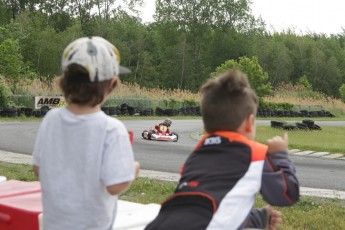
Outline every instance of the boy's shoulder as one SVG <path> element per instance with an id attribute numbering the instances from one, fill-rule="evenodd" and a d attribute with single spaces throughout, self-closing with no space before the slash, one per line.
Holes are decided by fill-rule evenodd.
<path id="1" fill-rule="evenodd" d="M 107 116 L 109 115 L 104 114 L 105 119 L 107 123 L 107 128 L 110 130 L 116 130 L 120 132 L 126 132 L 127 134 L 127 130 L 123 122 L 115 117 Z"/>
<path id="2" fill-rule="evenodd" d="M 51 119 L 57 116 L 62 112 L 64 107 L 56 107 L 58 108 L 53 108 L 48 111 L 45 115 L 43 120 Z"/>
<path id="3" fill-rule="evenodd" d="M 266 152 L 268 148 L 268 146 L 254 140 L 249 139 L 240 133 L 239 132 L 225 131 L 217 131 L 211 134 L 208 134 L 204 136 L 202 141 L 202 145 L 214 145 L 224 143 L 231 143 L 235 142 L 244 144 L 248 146 L 253 150 L 258 150 L 261 152 Z"/>

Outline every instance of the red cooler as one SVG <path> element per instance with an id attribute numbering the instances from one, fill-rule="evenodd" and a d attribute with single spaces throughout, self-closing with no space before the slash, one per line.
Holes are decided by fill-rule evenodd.
<path id="1" fill-rule="evenodd" d="M 0 230 L 39 230 L 39 221 L 38 217 L 42 210 L 41 191 L 39 182 L 29 182 L 10 180 L 11 181 L 1 182 L 0 185 Z"/>
<path id="2" fill-rule="evenodd" d="M 37 192 L 40 192 L 41 190 L 40 182 L 36 181 L 32 182 L 28 182 L 15 180 L 8 180 L 10 181 L 1 182 L 0 185 L 0 199 L 3 198 L 11 196 L 15 196 L 25 194 Z"/>

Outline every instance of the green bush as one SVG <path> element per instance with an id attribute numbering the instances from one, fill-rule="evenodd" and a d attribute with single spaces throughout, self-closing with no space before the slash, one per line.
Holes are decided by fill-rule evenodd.
<path id="1" fill-rule="evenodd" d="M 260 98 L 259 101 L 259 108 L 264 109 L 281 110 L 292 110 L 294 106 L 295 105 L 293 105 L 289 103 L 281 103 L 267 102 Z"/>
<path id="2" fill-rule="evenodd" d="M 247 74 L 251 87 L 253 88 L 258 96 L 261 97 L 268 95 L 272 93 L 272 89 L 271 84 L 268 80 L 268 73 L 264 71 L 264 70 L 260 65 L 257 57 L 249 58 L 244 56 L 240 57 L 238 61 L 234 60 L 229 60 L 224 63 L 216 68 L 215 72 L 212 73 L 211 76 L 216 76 L 220 74 L 224 73 L 232 69 L 237 69 Z"/>
<path id="3" fill-rule="evenodd" d="M 304 86 L 305 88 L 312 91 L 313 89 L 313 88 L 309 81 L 308 80 L 307 76 L 305 75 L 303 75 L 303 76 L 299 78 L 298 82 L 299 84 Z"/>
<path id="4" fill-rule="evenodd" d="M 7 107 L 9 102 L 9 97 L 11 94 L 10 90 L 9 89 L 5 84 L 1 78 L 0 76 L 0 108 Z"/>
<path id="5" fill-rule="evenodd" d="M 344 103 L 345 101 L 345 84 L 342 84 L 340 88 L 339 87 L 340 98 Z"/>

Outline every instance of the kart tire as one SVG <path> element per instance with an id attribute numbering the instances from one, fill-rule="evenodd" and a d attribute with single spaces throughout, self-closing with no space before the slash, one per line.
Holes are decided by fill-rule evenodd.
<path id="1" fill-rule="evenodd" d="M 148 138 L 148 140 L 152 140 L 151 135 L 152 137 L 152 132 L 148 132 L 148 136 L 147 134 Z"/>
<path id="2" fill-rule="evenodd" d="M 173 142 L 177 142 L 179 137 L 177 133 L 173 132 L 169 135 L 171 136 L 176 135 L 177 139 L 176 137 L 176 140 L 173 140 Z"/>
<path id="3" fill-rule="evenodd" d="M 144 138 L 144 133 L 149 131 L 145 130 L 142 132 L 142 138 Z"/>
<path id="4" fill-rule="evenodd" d="M 177 142 L 179 137 L 178 134 L 175 133 L 176 137 L 176 138 L 177 139 L 172 142 Z"/>

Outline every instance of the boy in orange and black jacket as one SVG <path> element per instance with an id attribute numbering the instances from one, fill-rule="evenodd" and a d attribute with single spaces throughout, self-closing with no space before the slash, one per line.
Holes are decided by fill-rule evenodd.
<path id="1" fill-rule="evenodd" d="M 147 230 L 157 229 L 172 230 L 178 229 L 191 230 L 211 229 L 224 230 L 251 228 L 267 228 L 273 230 L 281 224 L 281 214 L 270 206 L 260 209 L 253 209 L 256 194 L 260 191 L 264 200 L 271 205 L 280 206 L 290 206 L 299 200 L 299 184 L 295 172 L 295 167 L 288 157 L 288 141 L 287 136 L 270 138 L 266 145 L 254 141 L 255 135 L 255 117 L 258 106 L 258 100 L 256 95 L 250 87 L 246 75 L 236 70 L 231 70 L 222 76 L 208 81 L 202 88 L 203 98 L 201 104 L 201 111 L 206 134 L 196 147 L 185 163 L 181 171 L 181 178 L 174 194 L 163 203 L 159 214 L 156 219 L 147 226 Z"/>

